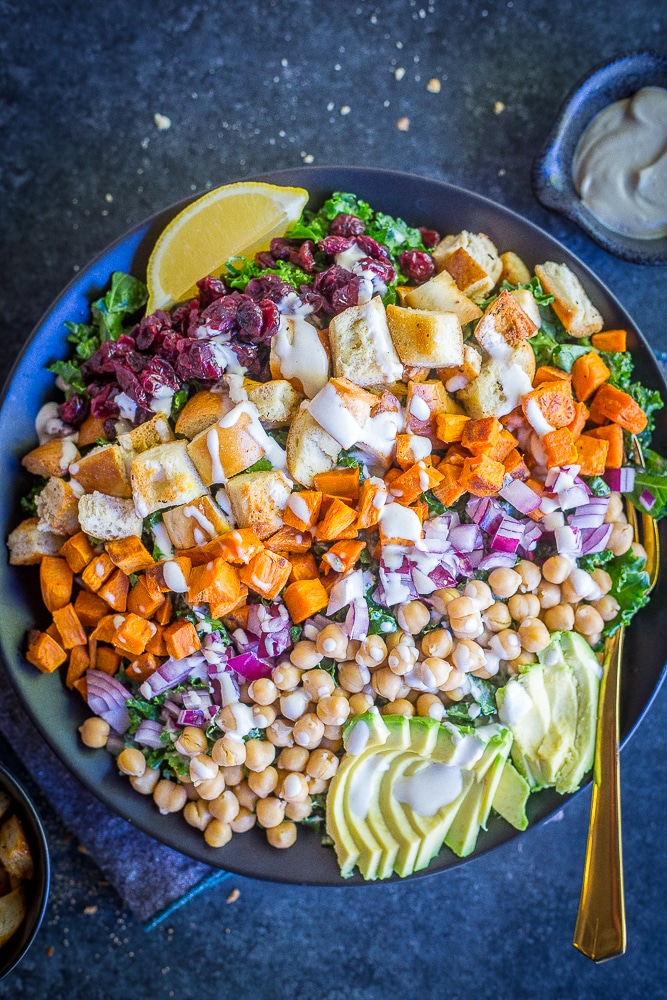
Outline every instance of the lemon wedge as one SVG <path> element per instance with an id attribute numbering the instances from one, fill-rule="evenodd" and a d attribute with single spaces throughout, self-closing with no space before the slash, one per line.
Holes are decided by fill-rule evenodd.
<path id="1" fill-rule="evenodd" d="M 240 182 L 216 188 L 188 205 L 171 221 L 160 235 L 150 256 L 147 269 L 147 283 L 149 294 L 147 313 L 167 308 L 196 294 L 196 282 L 207 275 L 220 275 L 226 261 L 233 256 L 252 256 L 259 250 L 268 249 L 271 239 L 284 235 L 289 225 L 298 220 L 310 196 L 304 188 L 282 187 L 260 182 Z"/>

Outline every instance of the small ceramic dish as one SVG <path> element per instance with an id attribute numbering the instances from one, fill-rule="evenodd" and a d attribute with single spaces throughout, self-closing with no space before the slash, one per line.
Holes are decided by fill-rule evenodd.
<path id="1" fill-rule="evenodd" d="M 576 147 L 583 132 L 594 117 L 610 104 L 631 96 L 644 86 L 667 86 L 667 52 L 639 51 L 622 55 L 595 68 L 575 86 L 563 103 L 553 128 L 534 162 L 532 180 L 536 196 L 545 207 L 558 211 L 578 224 L 595 242 L 614 255 L 632 262 L 655 265 L 667 263 L 667 237 L 647 240 L 634 238 L 615 233 L 598 220 L 581 201 L 572 180 L 572 163 Z"/>
<path id="2" fill-rule="evenodd" d="M 18 816 L 21 821 L 31 852 L 34 870 L 32 878 L 25 881 L 26 891 L 26 914 L 19 928 L 0 948 L 0 981 L 9 974 L 21 960 L 35 939 L 43 919 L 48 899 L 50 883 L 50 863 L 46 835 L 38 814 L 26 790 L 10 773 L 4 766 L 0 765 L 0 789 L 8 794 L 13 802 L 9 810 Z"/>

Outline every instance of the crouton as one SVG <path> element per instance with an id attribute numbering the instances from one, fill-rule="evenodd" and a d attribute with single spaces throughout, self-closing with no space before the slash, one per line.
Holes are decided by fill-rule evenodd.
<path id="1" fill-rule="evenodd" d="M 503 290 L 495 301 L 486 310 L 482 318 L 475 328 L 474 335 L 479 344 L 491 357 L 507 357 L 509 348 L 515 347 L 519 342 L 532 336 L 537 331 L 537 326 L 520 306 L 510 292 Z"/>
<path id="2" fill-rule="evenodd" d="M 456 235 L 448 235 L 431 251 L 438 271 L 447 270 L 455 280 L 460 290 L 475 302 L 487 296 L 498 282 L 502 271 L 502 264 L 496 248 L 488 236 L 482 233 L 471 233 L 465 230 Z"/>
<path id="3" fill-rule="evenodd" d="M 82 487 L 86 493 L 97 491 L 128 500 L 132 495 L 127 457 L 118 444 L 97 447 L 70 465 L 69 470 L 70 474 Z"/>
<path id="4" fill-rule="evenodd" d="M 346 378 L 332 378 L 313 398 L 306 406 L 319 425 L 337 441 L 341 448 L 348 449 L 355 445 L 362 435 L 362 429 L 368 420 L 372 410 L 377 401 L 377 397 Z"/>
<path id="5" fill-rule="evenodd" d="M 179 414 L 175 426 L 176 434 L 184 436 L 191 440 L 204 430 L 216 422 L 230 410 L 234 405 L 226 392 L 214 391 L 206 389 L 198 392 L 188 400 Z"/>
<path id="6" fill-rule="evenodd" d="M 168 421 L 164 414 L 158 412 L 155 416 L 129 431 L 118 436 L 118 443 L 123 450 L 129 452 L 142 452 L 172 440 L 174 436 Z"/>
<path id="7" fill-rule="evenodd" d="M 519 403 L 522 396 L 531 390 L 533 377 L 535 370 L 535 355 L 529 343 L 522 341 L 514 348 L 510 349 L 506 358 L 488 358 L 483 361 L 479 375 L 465 387 L 456 393 L 456 397 L 462 404 L 467 414 L 474 418 L 494 415 L 499 417 L 511 412 Z"/>
<path id="8" fill-rule="evenodd" d="M 78 431 L 77 438 L 77 442 L 79 449 L 98 443 L 100 439 L 107 439 L 107 435 L 105 431 L 105 422 L 106 418 L 96 417 L 90 414 L 83 422 Z"/>
<path id="9" fill-rule="evenodd" d="M 51 476 L 62 477 L 66 475 L 69 465 L 80 457 L 77 446 L 71 438 L 53 438 L 34 449 L 24 456 L 21 463 L 31 474 L 47 478 Z"/>
<path id="10" fill-rule="evenodd" d="M 51 477 L 40 494 L 36 497 L 35 504 L 39 522 L 38 526 L 40 531 L 47 531 L 57 535 L 70 535 L 79 530 L 78 511 L 79 498 L 71 484 L 57 477 Z"/>
<path id="11" fill-rule="evenodd" d="M 325 331 L 321 331 L 302 317 L 281 315 L 278 331 L 271 340 L 269 364 L 272 378 L 288 380 L 297 392 L 311 399 L 327 381 L 330 373 L 330 353 L 329 340 Z"/>
<path id="12" fill-rule="evenodd" d="M 168 507 L 194 500 L 206 492 L 204 484 L 186 449 L 186 443 L 182 441 L 173 441 L 135 455 L 131 462 L 131 477 L 132 493 L 137 514 L 142 518 L 163 507 Z"/>
<path id="13" fill-rule="evenodd" d="M 55 534 L 47 530 L 39 530 L 39 518 L 31 517 L 21 522 L 8 536 L 7 544 L 10 551 L 9 562 L 13 565 L 33 565 L 39 563 L 44 556 L 57 555 L 66 539 L 62 536 Z"/>
<path id="14" fill-rule="evenodd" d="M 578 278 L 567 265 L 553 262 L 547 262 L 536 266 L 535 272 L 544 290 L 554 296 L 553 308 L 569 334 L 576 338 L 587 337 L 602 330 L 603 318 L 591 301 Z"/>
<path id="15" fill-rule="evenodd" d="M 339 443 L 319 425 L 306 406 L 302 406 L 296 413 L 290 426 L 286 446 L 288 472 L 293 478 L 303 486 L 312 488 L 314 475 L 331 469 L 335 466 L 341 449 Z"/>
<path id="16" fill-rule="evenodd" d="M 460 290 L 454 278 L 444 269 L 422 285 L 404 289 L 400 304 L 415 309 L 429 310 L 455 313 L 458 317 L 459 321 L 462 326 L 481 317 L 482 313 L 479 307 Z"/>
<path id="17" fill-rule="evenodd" d="M 293 388 L 290 382 L 284 379 L 273 379 L 265 383 L 246 380 L 244 384 L 249 400 L 257 409 L 261 422 L 265 428 L 272 429 L 289 425 L 296 411 L 303 400 L 303 396 Z"/>
<path id="18" fill-rule="evenodd" d="M 83 495 L 79 504 L 79 516 L 81 528 L 88 535 L 104 540 L 120 539 L 135 535 L 140 537 L 142 532 L 142 519 L 136 512 L 133 501 L 109 496 L 97 491 Z"/>
<path id="19" fill-rule="evenodd" d="M 349 308 L 331 319 L 329 334 L 335 376 L 348 378 L 359 386 L 385 385 L 401 379 L 403 372 L 403 367 L 396 352 L 389 330 L 384 306 L 380 297 L 376 295 L 370 302 Z"/>
<path id="20" fill-rule="evenodd" d="M 214 538 L 232 529 L 233 525 L 218 505 L 209 495 L 206 494 L 188 503 L 172 508 L 164 513 L 163 522 L 171 541 L 176 548 L 185 549 L 204 544 Z"/>
<path id="21" fill-rule="evenodd" d="M 502 268 L 499 280 L 501 282 L 506 281 L 510 284 L 516 285 L 527 284 L 531 279 L 530 271 L 521 258 L 515 252 L 508 251 L 500 254 L 500 259 Z"/>
<path id="22" fill-rule="evenodd" d="M 471 342 L 465 342 L 463 348 L 463 361 L 461 365 L 441 367 L 437 369 L 438 376 L 443 382 L 448 392 L 453 393 L 463 388 L 480 374 L 482 362 L 482 354 Z"/>
<path id="23" fill-rule="evenodd" d="M 527 289 L 514 289 L 509 293 L 512 297 L 535 325 L 536 329 L 540 328 L 542 321 L 538 305 L 532 293 Z"/>
<path id="24" fill-rule="evenodd" d="M 19 930 L 25 918 L 26 912 L 26 900 L 24 887 L 20 885 L 0 898 L 0 948 Z"/>
<path id="25" fill-rule="evenodd" d="M 224 483 L 229 478 L 243 471 L 263 457 L 266 452 L 253 433 L 253 416 L 239 408 L 236 421 L 228 426 L 222 426 L 221 421 L 200 432 L 187 446 L 187 452 L 203 483 L 207 486 L 217 483 Z M 191 498 L 182 498 L 175 502 L 182 502 Z"/>
<path id="26" fill-rule="evenodd" d="M 422 309 L 412 309 L 389 305 L 386 311 L 387 321 L 391 338 L 401 361 L 404 365 L 422 366 L 428 369 L 437 367 L 459 365 L 463 363 L 463 340 L 461 326 L 458 316 L 453 312 L 435 312 Z"/>
<path id="27" fill-rule="evenodd" d="M 267 538 L 283 525 L 282 512 L 286 505 L 292 488 L 289 480 L 282 471 L 275 469 L 243 474 L 235 477 L 227 485 L 227 493 L 237 525 L 242 528 L 251 527 L 260 539 Z"/>

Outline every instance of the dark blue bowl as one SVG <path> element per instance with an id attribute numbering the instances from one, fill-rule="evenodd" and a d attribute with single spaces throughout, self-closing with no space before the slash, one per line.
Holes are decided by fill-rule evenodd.
<path id="1" fill-rule="evenodd" d="M 574 87 L 563 103 L 553 128 L 534 162 L 532 180 L 536 197 L 546 207 L 557 211 L 574 221 L 597 243 L 615 256 L 637 263 L 655 265 L 667 263 L 667 237 L 650 240 L 638 239 L 615 233 L 596 219 L 580 199 L 572 180 L 572 163 L 576 147 L 583 132 L 594 117 L 611 104 L 630 96 L 643 87 L 652 86 L 667 87 L 667 52 L 639 51 L 620 56 L 595 68 Z"/>

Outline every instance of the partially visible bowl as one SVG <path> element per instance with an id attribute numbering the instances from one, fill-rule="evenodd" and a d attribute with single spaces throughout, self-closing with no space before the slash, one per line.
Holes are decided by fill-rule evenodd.
<path id="1" fill-rule="evenodd" d="M 26 881 L 26 915 L 18 930 L 0 949 L 0 980 L 9 974 L 24 956 L 35 938 L 43 919 L 48 899 L 50 882 L 50 863 L 46 835 L 38 814 L 26 790 L 20 783 L 4 766 L 0 765 L 0 789 L 5 790 L 12 800 L 12 811 L 20 818 L 32 854 L 34 870 L 32 878 Z"/>
<path id="2" fill-rule="evenodd" d="M 592 239 L 609 252 L 623 259 L 637 263 L 656 265 L 667 263 L 667 237 L 648 240 L 629 237 L 614 232 L 598 220 L 581 201 L 572 180 L 572 163 L 576 147 L 583 132 L 594 117 L 610 104 L 631 96 L 644 86 L 667 86 L 667 53 L 647 50 L 625 54 L 596 67 L 573 88 L 561 106 L 555 124 L 534 162 L 532 180 L 536 196 L 545 207 L 558 211 L 578 224 Z"/>

